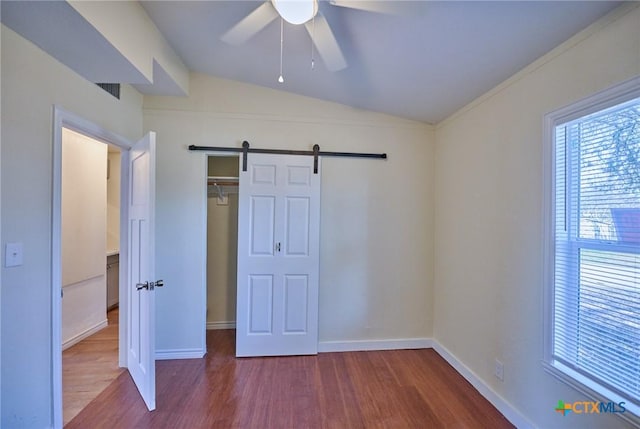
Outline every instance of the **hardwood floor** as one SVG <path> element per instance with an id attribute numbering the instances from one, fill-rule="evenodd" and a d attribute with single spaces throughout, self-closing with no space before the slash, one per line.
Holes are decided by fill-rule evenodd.
<path id="1" fill-rule="evenodd" d="M 367 352 L 325 353 L 314 356 L 251 358 L 235 359 L 234 354 L 235 331 L 231 330 L 207 331 L 208 354 L 203 359 L 158 361 L 156 367 L 157 411 L 148 412 L 128 373 L 124 372 L 68 424 L 68 428 L 367 428 L 513 428 L 511 424 L 465 380 L 432 349 Z"/>
<path id="2" fill-rule="evenodd" d="M 108 326 L 93 335 L 64 351 L 62 355 L 63 379 L 63 421 L 65 425 L 70 421 L 88 404 L 94 399 L 122 373 L 123 369 L 118 367 L 118 322 L 119 312 L 117 308 L 108 312 Z"/>

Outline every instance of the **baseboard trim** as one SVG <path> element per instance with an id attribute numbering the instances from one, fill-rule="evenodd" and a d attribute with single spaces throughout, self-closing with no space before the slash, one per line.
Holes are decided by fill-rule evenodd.
<path id="1" fill-rule="evenodd" d="M 318 352 L 339 352 L 362 351 L 392 350 L 405 349 L 414 349 L 433 348 L 432 339 L 428 338 L 409 338 L 407 339 L 375 340 L 332 341 L 327 341 L 319 342 L 318 347 Z"/>
<path id="2" fill-rule="evenodd" d="M 519 429 L 532 429 L 536 426 L 531 422 L 513 406 L 498 394 L 487 384 L 470 369 L 453 355 L 450 351 L 443 346 L 438 341 L 432 340 L 433 349 L 444 359 L 461 375 L 486 399 L 514 425 Z"/>
<path id="3" fill-rule="evenodd" d="M 219 321 L 215 322 L 207 322 L 206 327 L 207 330 L 214 330 L 231 329 L 235 329 L 236 327 L 236 322 L 234 321 Z"/>
<path id="4" fill-rule="evenodd" d="M 62 349 L 63 351 L 78 343 L 84 339 L 96 333 L 104 328 L 108 326 L 108 320 L 106 319 L 102 321 L 82 332 L 78 334 L 66 341 L 62 345 Z"/>
<path id="5" fill-rule="evenodd" d="M 199 349 L 176 349 L 174 350 L 157 350 L 155 354 L 156 360 L 164 360 L 187 359 L 199 359 L 203 357 L 206 353 L 206 351 Z"/>

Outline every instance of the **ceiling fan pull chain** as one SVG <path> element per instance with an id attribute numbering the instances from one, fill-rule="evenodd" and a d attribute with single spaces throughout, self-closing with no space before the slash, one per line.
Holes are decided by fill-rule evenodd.
<path id="1" fill-rule="evenodd" d="M 315 31 L 315 14 L 312 19 L 312 26 L 311 45 L 311 69 L 313 70 L 315 65 L 314 56 L 314 51 Z"/>
<path id="2" fill-rule="evenodd" d="M 279 84 L 284 82 L 283 75 L 283 36 L 284 22 L 283 18 L 281 18 L 280 39 L 280 75 L 278 79 Z"/>

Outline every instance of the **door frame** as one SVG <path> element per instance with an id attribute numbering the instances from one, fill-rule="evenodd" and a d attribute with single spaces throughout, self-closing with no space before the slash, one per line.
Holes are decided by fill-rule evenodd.
<path id="1" fill-rule="evenodd" d="M 206 151 L 203 158 L 204 178 L 201 190 L 204 199 L 203 210 L 203 226 L 204 234 L 202 234 L 202 245 L 204 257 L 203 272 L 202 299 L 202 310 L 204 317 L 205 323 L 203 327 L 203 342 L 205 349 L 207 348 L 206 341 L 207 325 L 206 321 L 207 315 L 207 300 L 208 289 L 207 274 L 208 266 L 207 262 L 208 256 L 208 245 L 207 241 L 208 231 L 208 224 L 207 220 L 208 212 L 208 185 L 206 179 L 208 175 L 208 161 L 209 157 L 233 157 L 241 159 L 240 154 L 213 150 L 211 151 Z M 239 240 L 239 235 L 240 225 L 238 225 L 238 230 L 236 234 L 236 240 Z M 320 261 L 318 261 L 318 277 L 320 272 Z M 237 284 L 236 286 L 236 307 L 237 305 Z M 239 180 L 242 172 L 240 167 L 239 172 Z M 319 310 L 318 312 L 318 330 L 319 328 Z M 236 313 L 236 330 L 237 328 L 237 320 L 238 316 Z M 318 288 L 320 279 L 318 278 Z M 318 345 L 319 343 L 319 333 L 318 335 Z M 238 218 L 238 223 L 241 221 Z M 320 201 L 321 208 L 321 199 Z M 320 197 L 321 198 L 321 190 Z"/>
<path id="2" fill-rule="evenodd" d="M 63 428 L 62 359 L 62 251 L 61 205 L 62 197 L 62 128 L 67 128 L 99 141 L 119 147 L 121 151 L 121 165 L 129 165 L 129 150 L 134 143 L 127 139 L 107 130 L 96 124 L 57 105 L 53 105 L 53 147 L 52 192 L 51 285 L 51 326 L 52 398 L 53 428 Z M 126 287 L 128 267 L 128 210 L 129 174 L 127 168 L 121 168 L 120 203 L 120 253 L 119 276 L 119 299 L 121 303 L 119 315 L 119 367 L 126 367 L 127 301 Z"/>

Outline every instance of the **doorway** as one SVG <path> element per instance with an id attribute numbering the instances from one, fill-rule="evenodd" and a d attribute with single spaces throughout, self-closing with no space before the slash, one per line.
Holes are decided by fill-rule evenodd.
<path id="1" fill-rule="evenodd" d="M 57 428 L 63 427 L 63 389 L 62 374 L 63 322 L 62 317 L 63 291 L 63 219 L 62 202 L 63 132 L 71 131 L 99 142 L 98 146 L 104 153 L 108 152 L 107 144 L 113 145 L 115 149 L 121 149 L 121 165 L 128 165 L 131 142 L 102 128 L 97 125 L 59 107 L 54 105 L 53 142 L 53 165 L 52 180 L 53 184 L 52 237 L 51 297 L 52 301 L 51 315 L 52 337 L 51 347 L 53 388 L 53 426 Z M 117 355 L 116 368 L 127 366 L 125 348 L 127 334 L 126 329 L 128 317 L 126 288 L 127 258 L 127 246 L 128 229 L 126 221 L 128 211 L 126 205 L 121 204 L 120 211 L 121 232 L 120 237 L 120 249 L 122 257 L 117 269 L 119 304 L 120 310 L 116 316 L 117 323 L 112 328 L 117 331 L 115 354 Z M 120 170 L 120 201 L 127 201 L 129 181 L 126 167 Z M 106 243 L 103 238 L 102 260 L 90 265 L 97 275 L 100 269 L 106 276 Z M 100 304 L 95 304 L 106 312 L 106 290 Z M 97 331 L 101 323 L 85 325 L 85 329 L 93 327 Z M 67 335 L 67 341 L 71 338 L 82 341 L 82 338 Z M 105 179 L 107 173 L 105 164 L 104 175 Z M 104 317 L 104 325 L 109 325 Z M 80 166 L 86 165 L 80 160 Z M 65 329 L 65 335 L 70 332 Z"/>
<path id="2" fill-rule="evenodd" d="M 207 156 L 207 298 L 206 321 L 208 330 L 221 329 L 235 329 L 236 321 L 237 234 L 238 228 L 238 194 L 239 160 L 237 156 Z"/>
<path id="3" fill-rule="evenodd" d="M 63 424 L 68 423 L 74 417 L 123 371 L 118 364 L 119 273 L 120 221 L 120 149 L 67 128 L 62 128 L 62 199 L 61 203 L 62 219 L 62 320 Z"/>
<path id="4" fill-rule="evenodd" d="M 285 355 L 316 354 L 318 343 L 319 228 L 320 214 L 320 165 L 317 159 L 289 154 L 251 154 L 244 169 L 240 172 L 239 157 L 208 156 L 207 164 L 207 329 L 236 329 L 236 353 L 237 357 Z"/>

